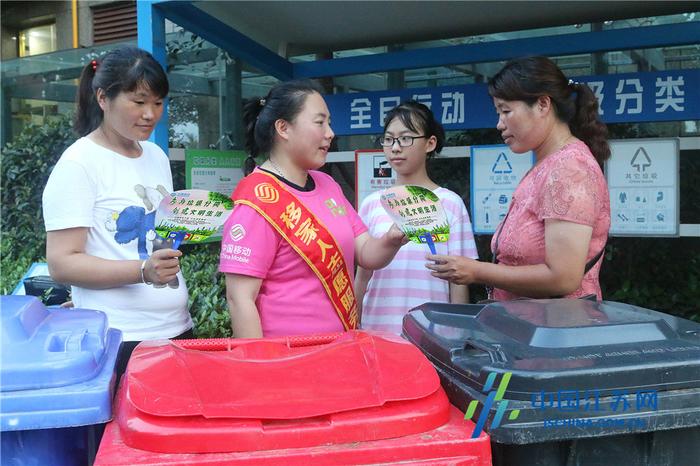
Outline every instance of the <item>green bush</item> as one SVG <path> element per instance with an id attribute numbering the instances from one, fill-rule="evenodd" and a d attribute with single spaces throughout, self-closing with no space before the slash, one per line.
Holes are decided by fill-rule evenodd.
<path id="1" fill-rule="evenodd" d="M 698 245 L 700 238 L 682 238 L 610 238 L 606 250 L 605 260 L 601 272 L 601 281 L 604 297 L 609 300 L 620 301 L 666 312 L 700 322 L 700 253 Z"/>
<path id="2" fill-rule="evenodd" d="M 43 126 L 32 125 L 25 128 L 13 141 L 5 146 L 2 151 L 1 179 L 2 193 L 2 235 L 0 241 L 0 252 L 2 259 L 2 269 L 0 275 L 0 286 L 2 294 L 10 294 L 33 261 L 45 261 L 45 234 L 42 217 L 41 205 L 41 197 L 49 175 L 62 153 L 75 139 L 69 116 L 63 116 Z"/>
<path id="3" fill-rule="evenodd" d="M 230 320 L 225 295 L 225 283 L 223 274 L 218 273 L 220 243 L 202 245 L 182 246 L 183 255 L 181 259 L 181 267 L 188 286 L 190 310 L 194 324 L 195 336 L 199 338 L 218 338 L 231 336 Z"/>

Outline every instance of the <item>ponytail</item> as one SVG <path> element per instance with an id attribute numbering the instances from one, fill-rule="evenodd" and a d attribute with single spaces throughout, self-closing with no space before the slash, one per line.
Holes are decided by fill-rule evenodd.
<path id="1" fill-rule="evenodd" d="M 291 123 L 302 110 L 307 96 L 313 93 L 322 94 L 322 89 L 316 82 L 309 80 L 295 80 L 279 83 L 272 88 L 265 98 L 256 97 L 249 100 L 244 104 L 242 117 L 245 130 L 245 147 L 248 153 L 244 166 L 244 171 L 247 176 L 255 167 L 255 157 L 262 155 L 269 155 L 273 148 L 276 134 L 275 122 L 281 119 Z"/>
<path id="2" fill-rule="evenodd" d="M 607 140 L 608 132 L 607 126 L 600 121 L 598 112 L 599 104 L 592 90 L 584 83 L 572 83 L 573 88 L 576 93 L 576 97 L 575 101 L 576 109 L 575 113 L 572 119 L 569 123 L 572 133 L 587 145 L 598 162 L 602 166 L 606 160 L 611 156 L 610 148 Z"/>
<path id="3" fill-rule="evenodd" d="M 76 100 L 77 110 L 74 125 L 74 131 L 81 137 L 85 136 L 95 130 L 101 124 L 103 117 L 103 112 L 98 103 L 93 88 L 93 82 L 99 62 L 93 60 L 84 67 L 81 73 Z"/>
<path id="4" fill-rule="evenodd" d="M 247 176 L 253 172 L 256 166 L 256 162 L 255 158 L 251 155 L 249 154 L 244 161 L 244 175 Z"/>
<path id="5" fill-rule="evenodd" d="M 264 105 L 264 100 L 259 98 L 253 98 L 244 104 L 243 108 L 242 117 L 245 133 L 245 148 L 248 154 L 244 164 L 244 173 L 247 177 L 253 171 L 256 165 L 255 159 L 260 153 L 260 149 L 255 138 L 255 128 Z"/>

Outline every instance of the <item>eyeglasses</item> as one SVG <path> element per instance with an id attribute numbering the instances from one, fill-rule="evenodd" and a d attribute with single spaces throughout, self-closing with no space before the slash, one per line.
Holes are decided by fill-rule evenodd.
<path id="1" fill-rule="evenodd" d="M 412 146 L 415 139 L 424 138 L 428 136 L 409 136 L 406 135 L 395 138 L 390 136 L 381 136 L 378 138 L 378 142 L 381 146 L 386 147 L 392 147 L 397 141 L 400 147 L 407 147 Z"/>

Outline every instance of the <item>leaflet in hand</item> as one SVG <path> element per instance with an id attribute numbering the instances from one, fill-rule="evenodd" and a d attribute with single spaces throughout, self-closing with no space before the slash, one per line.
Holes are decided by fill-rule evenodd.
<path id="1" fill-rule="evenodd" d="M 174 191 L 162 200 L 157 210 L 155 220 L 155 231 L 162 237 L 173 241 L 172 249 L 177 249 L 181 243 L 198 243 L 220 239 L 224 223 L 228 217 L 233 207 L 233 202 L 229 197 L 217 192 L 195 189 Z"/>
<path id="2" fill-rule="evenodd" d="M 435 255 L 435 249 L 433 243 L 446 242 L 449 237 L 449 225 L 443 208 L 437 195 L 427 188 L 411 185 L 402 185 L 389 188 L 383 191 L 380 196 L 380 201 L 383 207 L 392 219 L 412 242 L 427 244 Z"/>

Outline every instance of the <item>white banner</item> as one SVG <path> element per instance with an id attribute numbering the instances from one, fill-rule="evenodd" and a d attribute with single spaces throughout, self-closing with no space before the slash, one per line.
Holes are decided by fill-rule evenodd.
<path id="1" fill-rule="evenodd" d="M 611 225 L 610 234 L 618 236 L 679 236 L 679 143 L 677 139 L 636 139 L 632 140 L 611 141 L 611 157 L 606 164 L 606 173 L 611 199 Z"/>
<path id="2" fill-rule="evenodd" d="M 493 234 L 497 226 L 506 215 L 511 201 L 512 195 L 521 179 L 534 164 L 534 155 L 532 151 L 522 154 L 515 154 L 506 144 L 501 145 L 472 146 L 470 159 L 471 167 L 471 175 L 470 192 L 472 223 L 475 234 Z"/>

